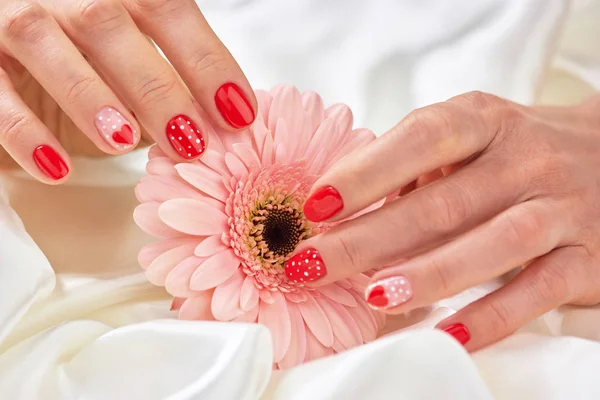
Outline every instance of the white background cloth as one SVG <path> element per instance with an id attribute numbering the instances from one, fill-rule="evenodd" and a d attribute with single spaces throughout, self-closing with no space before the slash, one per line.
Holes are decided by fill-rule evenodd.
<path id="1" fill-rule="evenodd" d="M 13 208 L 0 199 L 0 399 L 234 399 L 435 399 L 600 399 L 600 307 L 565 307 L 545 315 L 505 340 L 471 356 L 449 336 L 430 329 L 435 323 L 497 286 L 498 281 L 476 288 L 434 306 L 391 321 L 387 333 L 399 327 L 410 327 L 357 349 L 282 372 L 271 372 L 271 343 L 267 330 L 257 325 L 173 321 L 167 294 L 146 282 L 136 262 L 137 249 L 150 240 L 136 228 L 130 216 L 135 203 L 132 187 L 143 171 L 144 152 L 102 162 L 78 159 L 70 184 L 59 187 L 46 187 L 19 175 L 3 177 L 3 185 Z M 522 102 L 573 103 L 600 89 L 600 1 L 523 0 L 432 0 L 424 1 L 294 0 L 199 0 L 207 18 L 243 66 L 255 88 L 268 87 L 281 82 L 319 91 L 327 102 L 345 101 L 356 111 L 356 123 L 382 133 L 413 108 L 477 88 Z"/>

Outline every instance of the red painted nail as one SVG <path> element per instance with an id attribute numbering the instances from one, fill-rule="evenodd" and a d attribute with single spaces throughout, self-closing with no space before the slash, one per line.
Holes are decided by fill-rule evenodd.
<path id="1" fill-rule="evenodd" d="M 33 158 L 39 169 L 52 179 L 58 180 L 64 177 L 68 174 L 69 170 L 68 166 L 58 153 L 51 147 L 47 145 L 40 145 L 33 151 Z"/>
<path id="2" fill-rule="evenodd" d="M 385 308 L 388 304 L 388 299 L 385 294 L 385 290 L 382 286 L 378 285 L 370 289 L 367 299 L 367 302 L 371 305 L 378 308 Z"/>
<path id="3" fill-rule="evenodd" d="M 180 156 L 189 160 L 197 157 L 205 151 L 206 145 L 202 134 L 198 128 L 190 118 L 185 115 L 179 115 L 172 118 L 169 122 L 166 128 L 166 134 L 171 144 Z"/>
<path id="4" fill-rule="evenodd" d="M 466 326 L 460 323 L 456 323 L 449 326 L 443 330 L 452 336 L 463 345 L 467 343 L 470 339 L 470 334 Z"/>
<path id="5" fill-rule="evenodd" d="M 337 190 L 331 186 L 327 186 L 319 189 L 308 198 L 304 206 L 304 214 L 307 219 L 314 222 L 320 222 L 332 217 L 343 209 L 343 201 L 341 196 Z"/>
<path id="6" fill-rule="evenodd" d="M 325 264 L 316 249 L 307 249 L 302 252 L 295 255 L 287 261 L 284 268 L 287 276 L 292 282 L 299 283 L 304 283 L 318 280 L 322 278 L 326 275 L 327 271 Z"/>
<path id="7" fill-rule="evenodd" d="M 235 83 L 224 83 L 217 91 L 215 95 L 215 102 L 219 111 L 227 123 L 234 128 L 241 128 L 251 125 L 255 118 L 254 110 L 242 91 Z"/>

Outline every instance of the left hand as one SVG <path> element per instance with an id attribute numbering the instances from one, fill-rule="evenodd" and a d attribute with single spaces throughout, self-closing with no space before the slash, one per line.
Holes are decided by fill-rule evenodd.
<path id="1" fill-rule="evenodd" d="M 527 107 L 484 93 L 472 92 L 414 111 L 385 135 L 342 160 L 317 181 L 304 209 L 306 217 L 314 221 L 339 221 L 416 181 L 428 183 L 401 196 L 377 210 L 344 223 L 303 243 L 286 265 L 287 277 L 318 286 L 375 268 L 396 265 L 376 272 L 366 294 L 372 306 L 391 314 L 399 314 L 428 305 L 499 276 L 519 266 L 526 266 L 514 279 L 498 290 L 469 305 L 438 325 L 459 340 L 471 351 L 501 339 L 531 320 L 562 304 L 592 305 L 600 302 L 600 112 L 589 103 L 571 107 Z M 292 263 L 302 257 L 304 263 Z M 316 260 L 321 266 L 316 274 Z"/>

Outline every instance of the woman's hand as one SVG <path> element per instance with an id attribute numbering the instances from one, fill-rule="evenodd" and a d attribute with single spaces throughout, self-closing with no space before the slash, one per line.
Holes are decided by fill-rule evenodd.
<path id="1" fill-rule="evenodd" d="M 46 183 L 62 183 L 71 169 L 67 153 L 91 155 L 98 153 L 119 154 L 135 148 L 142 136 L 142 126 L 148 134 L 147 139 L 155 142 L 174 159 L 189 160 L 200 157 L 208 144 L 202 117 L 204 112 L 215 124 L 233 132 L 254 122 L 256 99 L 245 77 L 235 61 L 207 24 L 194 0 L 0 0 L 0 144 L 8 154 L 0 152 L 0 167 L 8 166 L 10 156 L 33 176 Z M 152 39 L 165 54 L 169 62 L 163 58 L 148 38 Z"/>
<path id="2" fill-rule="evenodd" d="M 403 313 L 432 303 L 499 276 L 523 264 L 524 270 L 504 287 L 469 305 L 438 325 L 473 350 L 503 338 L 537 316 L 565 303 L 587 305 L 600 303 L 600 108 L 593 109 L 591 102 L 575 107 L 527 107 L 476 91 L 413 112 L 388 133 L 341 161 L 317 182 L 304 208 L 306 217 L 314 221 L 339 221 L 413 182 L 419 177 L 440 169 L 426 180 L 433 181 L 396 199 L 377 210 L 342 224 L 322 235 L 308 239 L 285 266 L 289 278 L 320 285 L 375 268 L 393 265 L 374 274 L 366 295 L 371 306 L 392 314 Z"/>

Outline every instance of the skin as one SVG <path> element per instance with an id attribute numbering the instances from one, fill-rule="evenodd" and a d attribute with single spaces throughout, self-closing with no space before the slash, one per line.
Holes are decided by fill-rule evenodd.
<path id="1" fill-rule="evenodd" d="M 120 153 L 104 141 L 94 126 L 95 114 L 107 105 L 122 111 L 135 130 L 142 131 L 142 142 L 155 142 L 173 159 L 183 161 L 168 141 L 165 132 L 166 121 L 178 114 L 185 114 L 201 126 L 207 117 L 215 124 L 229 131 L 235 130 L 221 116 L 214 102 L 215 91 L 225 82 L 238 84 L 256 111 L 256 100 L 250 86 L 238 65 L 211 29 L 193 0 L 0 0 L 0 144 L 6 152 L 0 151 L 0 169 L 14 166 L 12 159 L 37 179 L 47 184 L 61 184 L 67 177 L 53 182 L 36 167 L 31 155 L 36 146 L 43 143 L 51 145 L 70 166 L 68 154 L 89 156 Z M 159 54 L 152 40 L 161 48 L 169 62 Z"/>
<path id="2" fill-rule="evenodd" d="M 400 196 L 380 209 L 338 226 L 322 235 L 309 239 L 298 250 L 316 248 L 327 266 L 327 277 L 309 284 L 318 286 L 378 267 L 386 267 L 372 277 L 373 282 L 401 274 L 412 284 L 413 297 L 405 303 L 385 311 L 391 314 L 403 313 L 425 306 L 502 275 L 519 266 L 526 266 L 517 276 L 500 289 L 469 305 L 438 325 L 442 329 L 456 323 L 465 324 L 471 335 L 466 349 L 474 351 L 507 336 L 531 320 L 562 304 L 590 305 L 600 303 L 600 109 L 600 98 L 596 97 L 581 105 L 570 107 L 526 107 L 488 94 L 472 92 L 414 111 L 386 134 L 342 160 L 316 182 L 313 190 L 330 185 L 338 190 L 344 202 L 343 210 L 329 221 L 341 220 L 391 193 L 400 192 Z"/>

